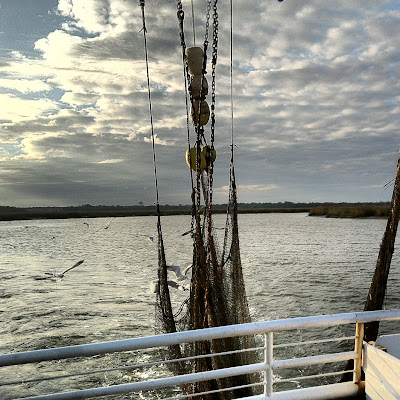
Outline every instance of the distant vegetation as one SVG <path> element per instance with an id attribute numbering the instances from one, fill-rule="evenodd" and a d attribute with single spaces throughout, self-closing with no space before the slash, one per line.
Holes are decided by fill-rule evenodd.
<path id="1" fill-rule="evenodd" d="M 140 205 L 130 206 L 109 206 L 101 205 L 93 206 L 89 204 L 79 206 L 63 207 L 33 207 L 23 208 L 4 206 L 0 206 L 0 221 L 11 220 L 48 219 L 86 218 L 107 217 L 141 216 L 156 215 L 155 205 L 149 206 Z M 307 212 L 311 216 L 321 216 L 343 218 L 378 217 L 383 218 L 388 216 L 389 208 L 389 203 L 305 203 L 279 202 L 277 203 L 238 203 L 238 209 L 239 213 L 286 213 Z M 162 215 L 172 215 L 191 214 L 191 205 L 160 205 Z M 225 213 L 227 208 L 227 204 L 220 204 L 213 207 L 214 213 Z"/>
<path id="2" fill-rule="evenodd" d="M 323 206 L 312 208 L 309 213 L 310 216 L 324 216 L 330 218 L 387 218 L 389 214 L 390 206 L 386 205 L 378 204 L 380 205 L 366 205 L 344 206 Z"/>

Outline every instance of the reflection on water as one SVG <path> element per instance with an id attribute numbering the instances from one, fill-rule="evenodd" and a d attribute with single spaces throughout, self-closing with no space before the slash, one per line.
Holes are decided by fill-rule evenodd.
<path id="1" fill-rule="evenodd" d="M 150 282 L 156 278 L 157 254 L 156 242 L 149 241 L 147 236 L 156 236 L 156 219 L 152 217 L 115 218 L 110 222 L 110 218 L 0 222 L 0 247 L 2 251 L 0 262 L 0 332 L 1 338 L 0 351 L 4 353 L 149 335 L 154 334 L 154 294 L 149 290 Z M 241 254 L 247 292 L 253 321 L 362 310 L 373 272 L 386 221 L 373 219 L 349 220 L 309 217 L 305 214 L 250 214 L 239 216 Z M 192 243 L 189 235 L 180 236 L 190 228 L 190 217 L 186 216 L 163 217 L 163 232 L 168 264 L 186 265 L 192 262 Z M 386 308 L 398 308 L 400 287 L 399 256 L 395 252 L 388 284 Z M 83 264 L 67 273 L 60 282 L 34 280 L 46 273 L 60 273 L 80 260 L 84 260 Z M 13 388 L 0 389 L 3 398 L 14 398 Z M 216 215 L 215 227 L 224 227 L 224 215 Z M 51 381 L 32 386 L 38 394 L 41 387 L 52 387 Z M 104 374 L 99 385 L 115 380 L 110 374 Z M 132 373 L 117 373 L 119 378 L 132 379 Z M 96 365 L 96 357 L 85 362 Z M 178 307 L 182 299 L 177 297 L 174 305 Z M 346 328 L 334 328 L 340 331 Z"/>

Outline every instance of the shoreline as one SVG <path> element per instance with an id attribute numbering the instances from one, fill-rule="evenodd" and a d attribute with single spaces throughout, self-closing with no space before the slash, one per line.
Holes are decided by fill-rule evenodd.
<path id="1" fill-rule="evenodd" d="M 34 220 L 47 219 L 74 219 L 89 218 L 147 216 L 156 216 L 156 210 L 154 206 L 135 206 L 131 207 L 127 206 L 91 206 L 90 205 L 77 207 L 46 207 L 30 208 L 0 207 L 0 221 Z M 318 205 L 314 204 L 297 206 L 293 202 L 288 205 L 285 203 L 269 204 L 265 207 L 261 204 L 239 204 L 238 214 L 271 213 L 308 213 L 309 216 L 314 216 L 330 218 L 388 218 L 390 207 L 388 203 L 343 205 L 337 204 Z M 167 206 L 160 206 L 161 216 L 184 215 L 191 215 L 191 206 Z M 215 205 L 213 208 L 213 214 L 223 214 L 227 212 L 227 205 Z"/>
<path id="2" fill-rule="evenodd" d="M 118 217 L 149 216 L 156 216 L 156 209 L 152 210 L 115 210 L 93 211 L 68 211 L 52 212 L 40 211 L 34 212 L 25 211 L 4 213 L 0 213 L 0 221 L 34 220 L 51 219 L 71 219 L 94 218 L 100 218 L 107 217 L 111 218 Z M 253 209 L 239 209 L 238 214 L 268 213 L 307 213 L 311 210 L 308 208 L 257 208 Z M 186 215 L 191 215 L 191 209 L 161 209 L 161 216 Z M 227 212 L 226 208 L 216 208 L 212 210 L 214 214 L 224 214 Z"/>

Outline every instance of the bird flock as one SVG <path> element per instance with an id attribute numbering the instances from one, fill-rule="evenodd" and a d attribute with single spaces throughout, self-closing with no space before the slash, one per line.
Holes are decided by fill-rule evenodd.
<path id="1" fill-rule="evenodd" d="M 167 265 L 168 276 L 167 283 L 170 288 L 182 291 L 188 291 L 190 288 L 192 263 L 183 268 L 177 265 Z M 84 260 L 80 260 L 70 267 L 65 270 L 61 273 L 54 272 L 45 272 L 45 276 L 35 276 L 34 279 L 39 280 L 58 281 L 64 278 L 65 274 L 83 264 Z M 159 280 L 153 280 L 150 285 L 150 289 L 152 293 L 157 293 L 159 290 Z M 155 237 L 140 233 L 137 233 L 132 236 L 142 237 L 153 243 L 155 242 Z M 109 220 L 105 226 L 97 228 L 94 232 L 97 232 L 101 230 L 106 230 L 110 228 L 111 222 L 116 218 L 114 217 Z M 87 229 L 91 229 L 91 224 L 88 222 L 83 222 Z M 192 229 L 182 234 L 183 236 L 194 233 Z"/>

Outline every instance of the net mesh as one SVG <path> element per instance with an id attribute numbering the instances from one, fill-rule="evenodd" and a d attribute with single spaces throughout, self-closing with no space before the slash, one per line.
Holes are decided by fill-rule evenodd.
<path id="1" fill-rule="evenodd" d="M 193 219 L 197 222 L 193 234 L 194 245 L 192 275 L 189 298 L 174 315 L 168 285 L 168 273 L 161 230 L 159 232 L 159 264 L 158 268 L 159 286 L 156 305 L 156 324 L 158 333 L 169 333 L 183 330 L 198 329 L 250 322 L 250 317 L 241 265 L 239 241 L 235 176 L 232 169 L 224 242 L 222 252 L 218 247 L 212 217 L 212 210 L 206 203 L 201 215 L 195 214 Z M 198 342 L 190 345 L 172 346 L 164 353 L 164 357 L 171 359 L 193 356 L 208 355 L 255 347 L 253 336 L 247 336 Z M 177 374 L 206 371 L 248 364 L 256 360 L 253 352 L 241 352 L 225 355 L 220 355 L 196 359 L 194 361 L 169 364 L 171 371 Z M 187 393 L 196 393 L 252 384 L 254 376 L 240 376 L 212 381 L 199 382 L 185 389 Z M 202 395 L 203 399 L 229 399 L 253 395 L 252 388 L 243 388 L 210 395 Z M 207 176 L 205 172 L 202 177 L 203 194 L 208 198 Z"/>
<path id="2" fill-rule="evenodd" d="M 213 222 L 212 202 L 213 172 L 214 157 L 206 156 L 207 168 L 203 170 L 200 156 L 204 143 L 209 155 L 214 153 L 215 111 L 215 68 L 217 60 L 218 26 L 217 0 L 207 0 L 206 26 L 203 53 L 200 99 L 205 98 L 206 93 L 203 89 L 206 71 L 209 21 L 212 9 L 212 19 L 213 41 L 212 45 L 211 120 L 211 134 L 209 147 L 206 142 L 204 130 L 199 118 L 193 121 L 196 135 L 196 159 L 192 160 L 189 136 L 189 104 L 194 108 L 194 99 L 190 90 L 186 97 L 189 161 L 189 165 L 195 165 L 196 180 L 191 171 L 192 193 L 192 222 L 193 256 L 189 297 L 174 312 L 169 289 L 168 273 L 169 269 L 166 260 L 159 216 L 158 233 L 158 250 L 159 254 L 157 299 L 156 304 L 156 332 L 161 333 L 171 333 L 179 331 L 208 328 L 250 322 L 250 317 L 241 264 L 239 237 L 236 183 L 233 162 L 233 143 L 231 147 L 230 187 L 224 238 L 222 248 L 218 244 L 216 232 Z M 253 363 L 257 360 L 254 351 L 234 351 L 255 348 L 255 340 L 253 336 L 220 339 L 173 346 L 166 349 L 163 355 L 167 359 L 178 359 L 195 356 L 194 360 L 167 364 L 174 374 L 182 374 L 208 371 Z M 256 377 L 252 375 L 239 376 L 193 383 L 182 388 L 187 395 L 224 389 L 218 393 L 202 394 L 200 399 L 230 399 L 250 396 L 255 394 L 250 386 Z M 181 1 L 177 0 L 178 15 L 186 91 L 191 86 L 184 32 L 184 14 Z"/>

